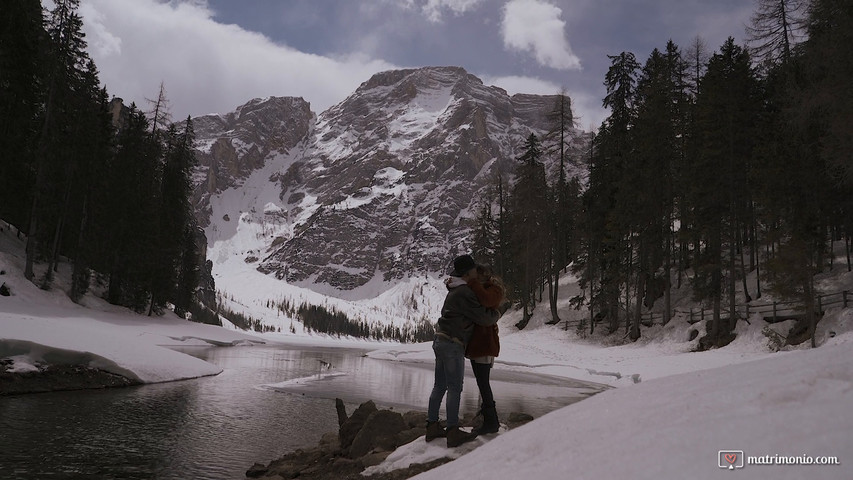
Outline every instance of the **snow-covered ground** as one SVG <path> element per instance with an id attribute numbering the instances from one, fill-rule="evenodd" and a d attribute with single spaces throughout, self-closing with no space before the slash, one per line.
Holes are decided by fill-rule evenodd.
<path id="1" fill-rule="evenodd" d="M 696 340 L 688 341 L 691 326 L 677 318 L 667 326 L 644 329 L 642 340 L 632 344 L 606 346 L 603 337 L 579 338 L 577 333 L 542 324 L 543 310 L 524 331 L 515 331 L 518 313 L 508 313 L 501 321 L 502 351 L 495 368 L 559 375 L 607 384 L 617 387 L 539 418 L 523 427 L 449 451 L 438 442 L 427 444 L 421 439 L 402 447 L 371 471 L 383 471 L 451 454 L 459 459 L 416 478 L 504 479 L 717 478 L 729 464 L 748 478 L 792 479 L 797 478 L 837 479 L 850 478 L 853 458 L 853 309 L 831 309 L 820 323 L 817 334 L 819 349 L 809 349 L 804 345 L 776 353 L 770 352 L 759 316 L 738 324 L 737 339 L 728 347 L 695 354 Z M 373 358 L 409 362 L 432 362 L 430 344 L 407 345 L 339 339 L 310 334 L 254 334 L 188 322 L 171 315 L 155 317 L 139 316 L 90 296 L 83 307 L 70 302 L 63 291 L 62 272 L 53 291 L 42 291 L 22 278 L 23 254 L 8 231 L 0 235 L 0 282 L 11 288 L 12 296 L 0 298 L 0 358 L 12 357 L 19 372 L 34 368 L 37 363 L 85 363 L 149 383 L 217 374 L 220 368 L 168 348 L 172 345 L 213 344 L 219 345 L 248 344 L 261 341 L 369 347 Z M 841 465 L 758 465 L 754 462 L 825 461 L 825 456 Z M 853 277 L 848 273 L 834 277 L 835 284 L 849 286 Z M 790 325 L 776 324 L 780 331 Z"/>
<path id="2" fill-rule="evenodd" d="M 0 298 L 0 358 L 13 358 L 12 371 L 21 372 L 36 370 L 39 365 L 60 364 L 83 364 L 146 383 L 169 381 L 221 373 L 220 367 L 167 348 L 176 345 L 234 345 L 265 341 L 257 337 L 217 327 L 188 322 L 170 314 L 162 317 L 149 317 L 135 314 L 93 298 L 86 298 L 87 308 L 73 304 L 60 289 L 46 293 L 22 278 L 15 269 L 9 270 L 8 254 L 0 253 L 0 270 L 7 271 L 0 278 L 12 291 L 12 296 Z"/>
<path id="3" fill-rule="evenodd" d="M 357 346 L 362 348 L 380 343 L 351 339 L 332 339 L 324 335 L 262 335 L 242 331 L 225 321 L 226 328 L 190 322 L 168 312 L 162 316 L 144 316 L 110 304 L 94 295 L 87 295 L 80 306 L 74 303 L 67 296 L 70 265 L 62 264 L 51 289 L 46 292 L 23 277 L 24 254 L 21 243 L 4 223 L 4 228 L 0 235 L 0 280 L 11 292 L 11 296 L 0 296 L 0 359 L 12 359 L 11 372 L 26 372 L 53 364 L 86 365 L 145 383 L 164 382 L 219 374 L 222 368 L 170 348 L 178 346 L 226 346 L 270 343 L 285 339 L 291 344 Z M 45 267 L 36 266 L 37 279 Z"/>
<path id="4" fill-rule="evenodd" d="M 554 327 L 542 325 L 502 336 L 502 352 L 495 367 L 561 375 L 605 383 L 618 387 L 554 412 L 514 430 L 476 440 L 451 452 L 458 460 L 415 477 L 419 479 L 621 479 L 720 478 L 728 454 L 736 470 L 753 456 L 753 462 L 824 461 L 817 457 L 835 457 L 840 465 L 772 465 L 746 464 L 740 478 L 802 479 L 850 479 L 853 460 L 853 325 L 853 308 L 829 312 L 818 326 L 819 349 L 802 346 L 771 354 L 760 318 L 753 318 L 751 326 L 741 321 L 737 329 L 738 337 L 730 346 L 707 352 L 689 352 L 696 342 L 687 342 L 689 326 L 683 323 L 643 331 L 647 338 L 634 344 L 606 347 L 578 340 L 571 332 L 555 336 Z M 400 448 L 381 464 L 368 472 L 382 472 L 447 456 L 448 451 L 439 441 L 428 444 L 420 440 Z M 371 357 L 402 361 L 431 362 L 429 345 L 387 348 L 371 352 Z"/>
<path id="5" fill-rule="evenodd" d="M 853 416 L 850 411 L 853 400 L 853 343 L 848 335 L 816 350 L 785 353 L 750 362 L 663 377 L 627 387 L 610 390 L 547 415 L 517 429 L 498 436 L 451 463 L 415 477 L 420 480 L 456 478 L 465 479 L 673 479 L 677 478 L 706 479 L 726 478 L 728 466 L 741 471 L 738 478 L 763 479 L 850 479 L 853 454 Z M 430 446 L 424 442 L 415 442 L 398 450 L 385 462 L 398 468 L 411 459 L 421 462 L 442 454 L 440 445 Z M 768 462 L 823 462 L 828 460 L 836 465 L 777 465 Z"/>

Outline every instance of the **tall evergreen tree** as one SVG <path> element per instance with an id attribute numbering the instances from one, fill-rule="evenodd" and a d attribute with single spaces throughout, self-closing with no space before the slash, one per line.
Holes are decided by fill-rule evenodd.
<path id="1" fill-rule="evenodd" d="M 735 297 L 737 233 L 745 216 L 749 190 L 746 180 L 753 154 L 754 127 L 757 122 L 760 106 L 758 102 L 756 78 L 748 52 L 729 38 L 723 45 L 720 52 L 712 56 L 706 73 L 702 80 L 697 105 L 697 155 L 689 166 L 688 178 L 692 188 L 690 192 L 697 232 L 703 246 L 695 269 L 694 290 L 698 299 L 709 300 L 714 308 L 710 334 L 711 342 L 718 344 L 726 338 L 720 327 L 723 286 L 726 279 L 729 315 L 732 321 L 736 318 Z"/>
<path id="2" fill-rule="evenodd" d="M 89 63 L 85 94 L 80 98 L 85 102 L 78 115 L 78 120 L 75 128 L 79 131 L 76 136 L 79 142 L 80 153 L 74 177 L 70 179 L 71 209 L 70 228 L 66 243 L 65 251 L 73 260 L 72 286 L 70 296 L 76 303 L 89 288 L 90 263 L 99 253 L 99 209 L 97 193 L 106 189 L 104 173 L 108 169 L 109 160 L 113 153 L 113 132 L 107 92 L 105 88 L 98 89 L 97 71 L 93 61 Z"/>
<path id="3" fill-rule="evenodd" d="M 548 191 L 544 167 L 541 160 L 543 154 L 539 140 L 535 134 L 530 134 L 526 141 L 515 172 L 515 181 L 508 199 L 509 232 L 512 255 L 511 284 L 515 287 L 516 293 L 523 311 L 523 318 L 516 326 L 522 330 L 530 319 L 536 300 L 536 291 L 542 280 L 545 269 L 542 253 L 547 251 L 547 239 L 549 228 L 547 224 L 547 199 Z"/>
<path id="4" fill-rule="evenodd" d="M 497 247 L 497 235 L 496 220 L 493 214 L 493 204 L 490 197 L 483 199 L 479 207 L 477 216 L 475 220 L 472 243 L 472 253 L 474 257 L 485 263 L 493 264 L 496 257 Z"/>
<path id="5" fill-rule="evenodd" d="M 590 169 L 589 185 L 584 197 L 589 252 L 585 267 L 590 290 L 590 307 L 609 321 L 609 328 L 612 333 L 619 327 L 622 286 L 628 281 L 632 257 L 629 253 L 628 242 L 631 234 L 629 212 L 633 194 L 629 188 L 630 177 L 633 173 L 629 161 L 632 145 L 630 129 L 636 115 L 635 100 L 638 64 L 633 53 L 624 52 L 619 55 L 609 56 L 611 65 L 605 77 L 607 93 L 602 104 L 612 111 L 599 130 Z"/>
<path id="6" fill-rule="evenodd" d="M 559 94 L 553 108 L 546 117 L 551 127 L 544 138 L 546 154 L 558 159 L 558 170 L 550 198 L 549 221 L 551 228 L 548 252 L 549 256 L 547 271 L 548 292 L 551 315 L 550 323 L 555 324 L 561 322 L 556 304 L 559 292 L 559 272 L 571 262 L 571 238 L 573 233 L 575 212 L 569 210 L 574 207 L 566 171 L 567 165 L 570 161 L 568 154 L 574 123 L 570 100 L 564 89 Z"/>
<path id="7" fill-rule="evenodd" d="M 656 49 L 649 56 L 638 81 L 637 94 L 637 112 L 631 132 L 633 138 L 632 173 L 629 177 L 628 188 L 635 193 L 635 200 L 630 206 L 636 262 L 636 270 L 634 282 L 635 302 L 630 333 L 632 339 L 639 339 L 641 310 L 644 301 L 650 308 L 656 299 L 657 292 L 652 293 L 649 285 L 659 283 L 657 275 L 669 254 L 673 197 L 673 174 L 679 155 L 680 147 L 678 143 L 680 114 L 678 107 L 683 95 L 682 64 L 677 48 L 670 41 L 665 54 Z M 668 271 L 664 271 L 663 283 L 668 285 Z"/>
<path id="8" fill-rule="evenodd" d="M 672 137 L 673 150 L 669 152 L 669 166 L 665 188 L 665 215 L 664 233 L 665 237 L 663 282 L 664 296 L 664 312 L 663 323 L 668 323 L 672 314 L 671 296 L 672 288 L 672 271 L 678 235 L 674 224 L 678 221 L 684 198 L 681 194 L 682 168 L 688 153 L 688 139 L 690 135 L 692 118 L 691 113 L 693 106 L 690 89 L 690 61 L 684 58 L 678 46 L 671 40 L 667 42 L 665 53 L 665 62 L 669 80 L 667 84 L 669 91 L 669 117 L 673 130 Z M 679 226 L 684 225 L 679 221 Z"/>
<path id="9" fill-rule="evenodd" d="M 167 152 L 162 180 L 161 230 L 160 235 L 163 251 L 167 253 L 165 262 L 171 266 L 170 276 L 166 281 L 166 285 L 175 285 L 174 290 L 169 292 L 177 313 L 182 316 L 189 310 L 194 298 L 194 294 L 199 282 L 200 262 L 198 248 L 196 244 L 196 225 L 190 200 L 192 193 L 191 171 L 196 164 L 194 145 L 195 139 L 192 119 L 188 117 L 184 123 L 183 130 L 179 135 L 174 125 L 169 128 L 170 147 Z"/>

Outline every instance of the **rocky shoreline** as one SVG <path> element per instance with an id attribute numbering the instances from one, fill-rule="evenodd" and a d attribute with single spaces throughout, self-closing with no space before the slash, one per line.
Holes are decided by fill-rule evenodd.
<path id="1" fill-rule="evenodd" d="M 414 441 L 421 441 L 426 432 L 426 412 L 411 411 L 401 414 L 392 410 L 378 409 L 372 400 L 361 404 L 351 416 L 347 416 L 342 400 L 336 399 L 336 406 L 338 417 L 339 431 L 325 434 L 315 448 L 299 449 L 267 464 L 255 464 L 246 473 L 246 478 L 255 479 L 281 480 L 297 478 L 307 480 L 403 480 L 451 461 L 450 456 L 421 464 L 413 464 L 406 468 L 367 476 L 361 474 L 366 468 L 380 464 L 399 447 Z M 532 416 L 516 413 L 510 415 L 505 425 L 509 428 L 514 428 L 533 420 Z M 476 426 L 474 417 L 466 417 L 461 421 L 464 426 Z"/>
<path id="2" fill-rule="evenodd" d="M 7 363 L 12 364 L 9 359 L 0 359 L 0 396 L 36 393 L 90 389 L 98 389 L 141 385 L 141 382 L 126 377 L 83 365 L 53 365 L 41 366 L 37 370 L 22 372 L 11 372 L 6 369 Z"/>

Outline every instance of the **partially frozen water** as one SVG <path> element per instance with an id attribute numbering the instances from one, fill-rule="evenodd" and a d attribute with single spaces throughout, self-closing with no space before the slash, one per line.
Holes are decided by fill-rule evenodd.
<path id="1" fill-rule="evenodd" d="M 221 366 L 225 371 L 218 376 L 186 381 L 107 390 L 49 393 L 0 398 L 0 477 L 12 479 L 56 478 L 141 479 L 239 479 L 253 462 L 267 463 L 294 449 L 315 444 L 324 433 L 338 429 L 334 398 L 343 398 L 349 414 L 362 402 L 372 398 L 380 407 L 392 407 L 401 412 L 412 409 L 425 410 L 433 375 L 431 365 L 412 365 L 369 359 L 360 350 L 310 347 L 256 346 L 252 347 L 185 348 L 181 350 Z M 501 414 L 517 411 L 539 416 L 599 391 L 598 386 L 558 378 L 494 371 L 492 384 Z M 461 413 L 476 411 L 479 401 L 475 380 L 466 376 Z"/>

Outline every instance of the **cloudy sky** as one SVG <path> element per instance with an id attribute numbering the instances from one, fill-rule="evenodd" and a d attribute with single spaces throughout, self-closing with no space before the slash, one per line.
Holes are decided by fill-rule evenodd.
<path id="1" fill-rule="evenodd" d="M 513 93 L 555 94 L 564 87 L 571 97 L 581 127 L 588 130 L 599 124 L 608 113 L 600 105 L 606 91 L 602 83 L 609 64 L 607 56 L 630 50 L 642 64 L 654 47 L 662 49 L 670 38 L 685 51 L 698 35 L 713 52 L 730 36 L 743 43 L 754 0 L 170 0 L 82 0 L 81 7 L 90 53 L 110 94 L 141 104 L 156 95 L 163 81 L 175 119 L 215 112 L 225 113 L 253 98 L 271 96 L 302 96 L 317 113 L 343 100 L 374 73 L 390 69 L 429 66 L 461 66 L 484 81 Z"/>

